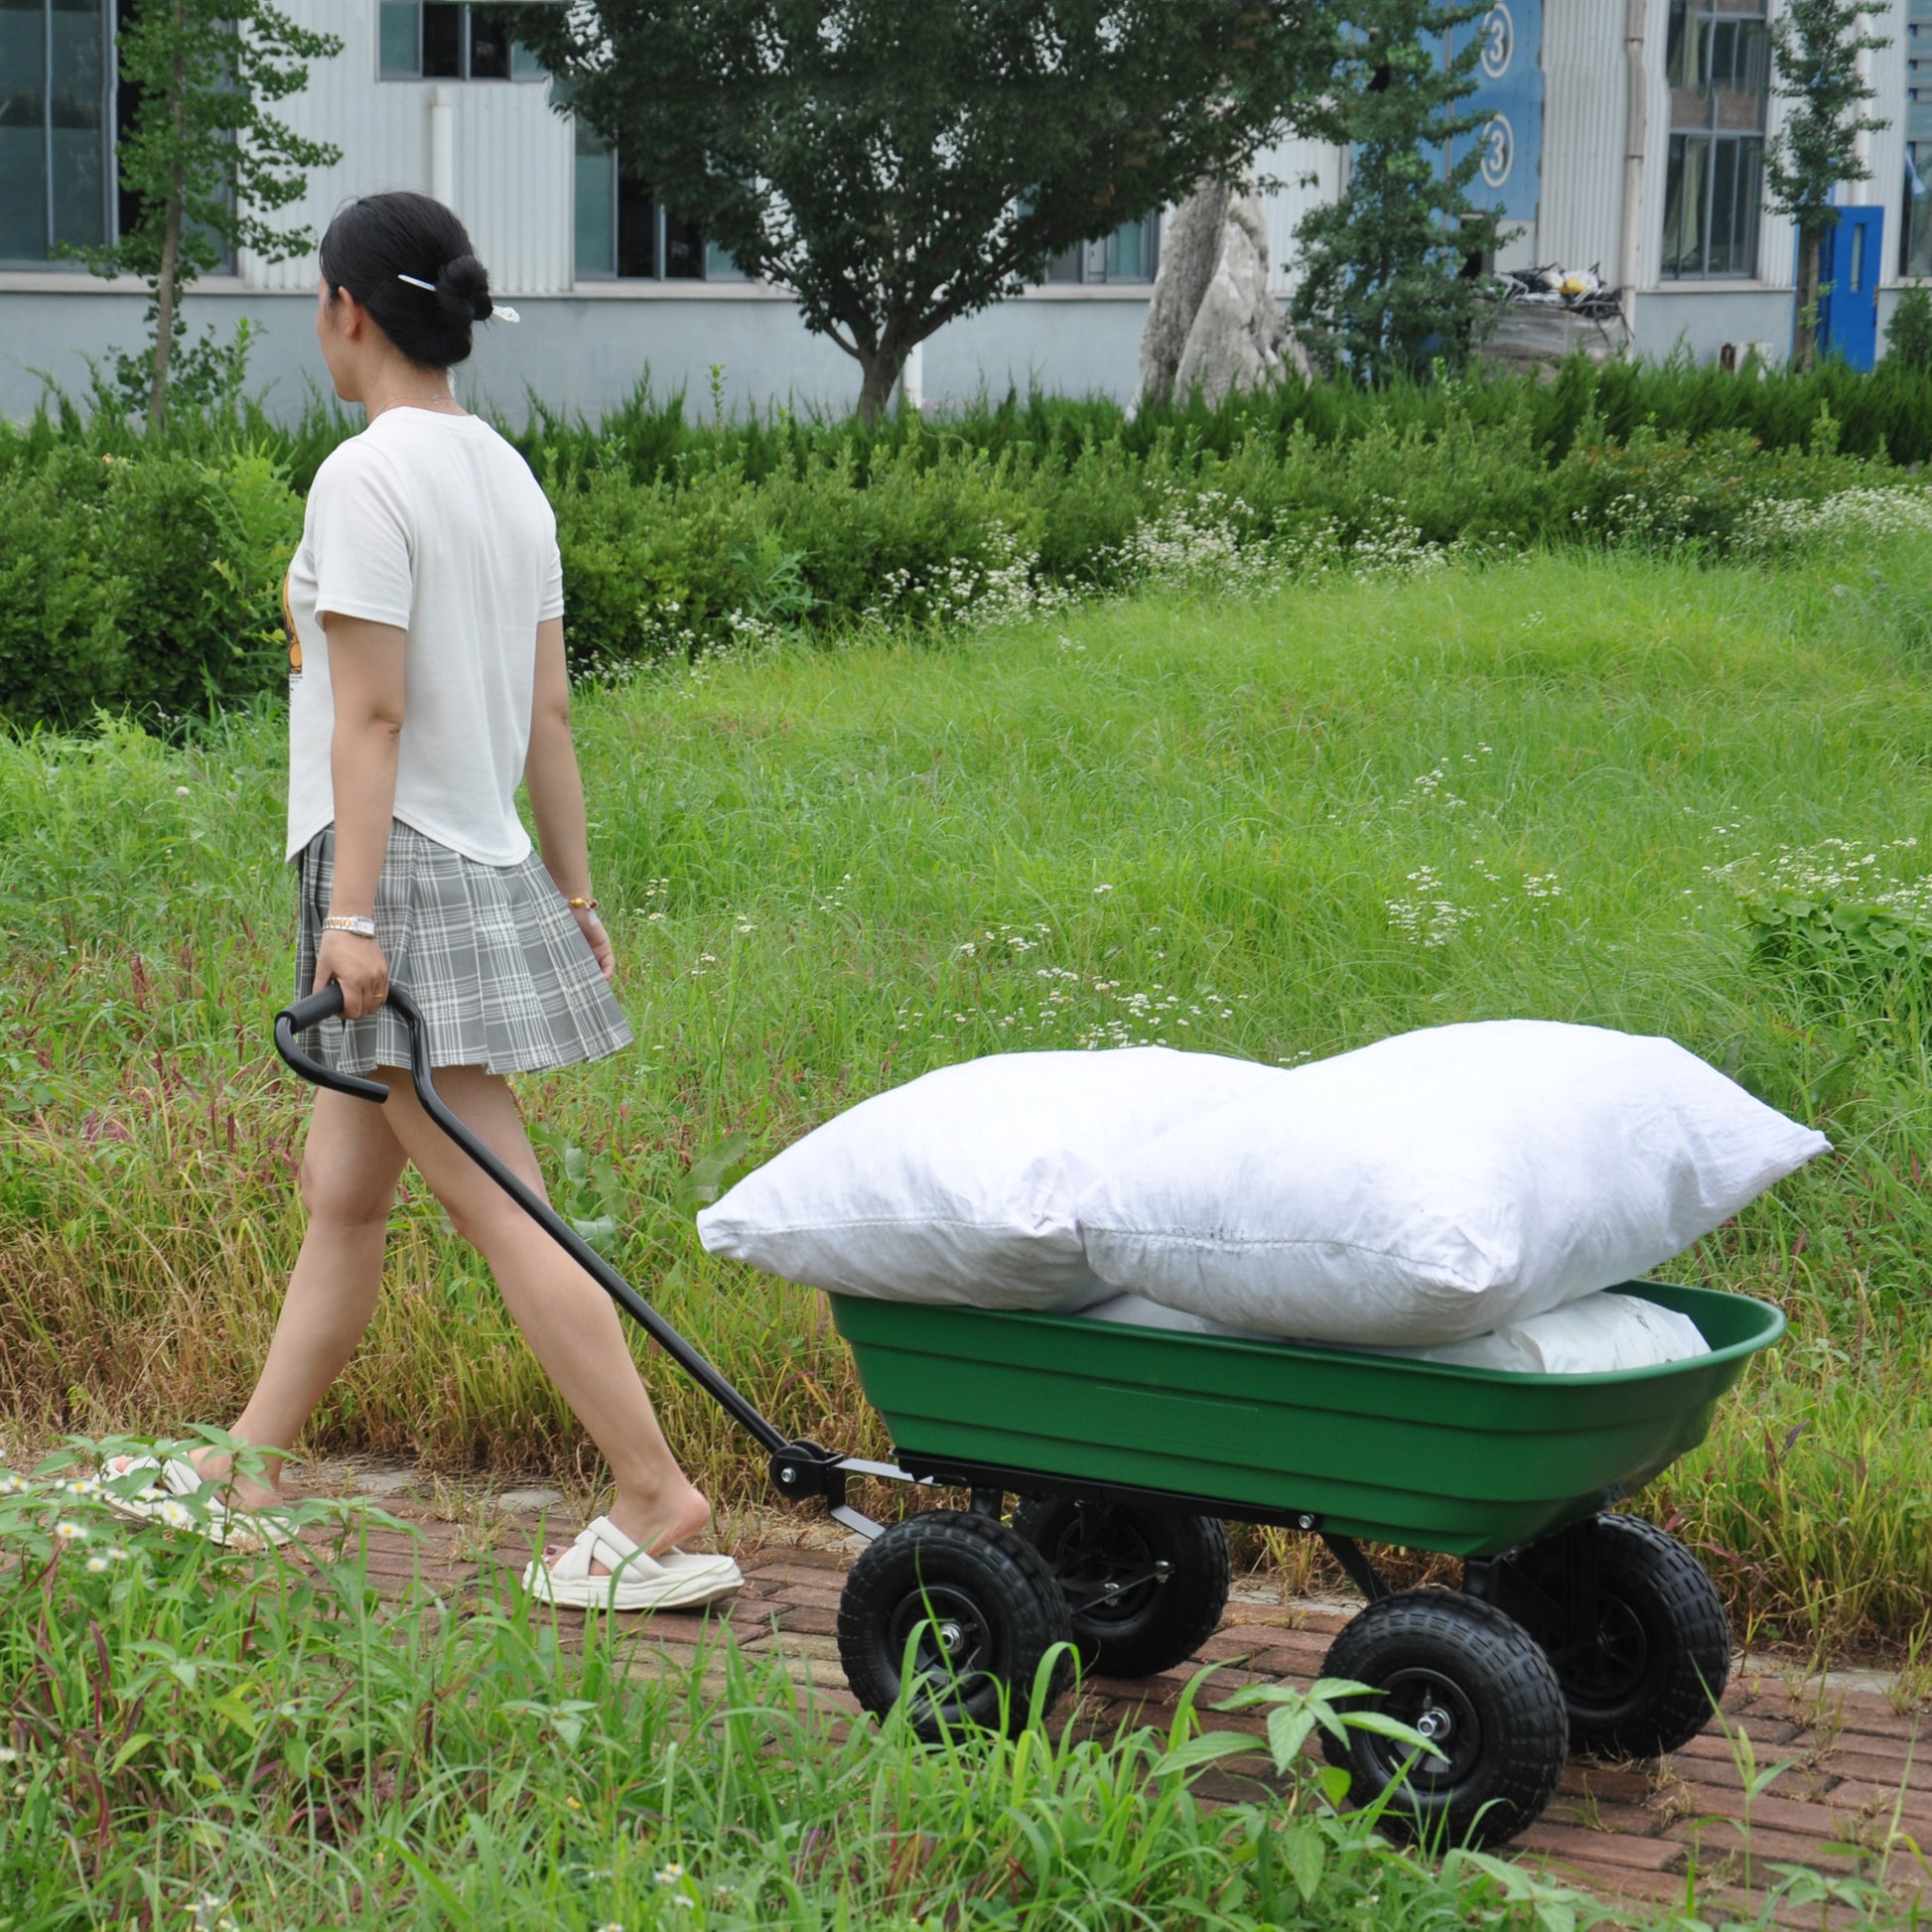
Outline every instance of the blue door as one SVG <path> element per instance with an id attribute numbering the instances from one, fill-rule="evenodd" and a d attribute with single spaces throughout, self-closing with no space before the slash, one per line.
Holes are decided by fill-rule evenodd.
<path id="1" fill-rule="evenodd" d="M 1883 207 L 1860 207 L 1840 209 L 1838 221 L 1823 237 L 1820 266 L 1820 292 L 1817 344 L 1821 353 L 1841 356 L 1859 371 L 1873 367 L 1877 342 L 1877 294 L 1882 261 Z"/>

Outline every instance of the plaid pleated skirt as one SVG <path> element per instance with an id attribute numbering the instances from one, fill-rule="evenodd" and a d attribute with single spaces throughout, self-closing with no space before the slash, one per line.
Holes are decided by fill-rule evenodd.
<path id="1" fill-rule="evenodd" d="M 634 1037 L 571 910 L 535 853 L 513 867 L 492 867 L 463 856 L 400 821 L 393 821 L 372 914 L 391 980 L 411 995 L 425 1018 L 433 1066 L 477 1064 L 495 1074 L 538 1071 L 610 1055 Z M 358 1020 L 328 1022 L 311 1036 L 315 1055 L 336 1070 L 365 1074 L 378 1064 L 406 1068 L 411 1060 L 408 1028 L 387 1006 Z M 320 941 L 333 888 L 335 828 L 320 832 L 300 854 L 300 902 L 295 997 L 313 990 Z"/>

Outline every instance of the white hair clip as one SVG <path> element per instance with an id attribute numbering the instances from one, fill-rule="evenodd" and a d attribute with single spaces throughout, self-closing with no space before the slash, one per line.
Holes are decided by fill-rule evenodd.
<path id="1" fill-rule="evenodd" d="M 486 320 L 502 320 L 512 324 L 520 323 L 520 316 L 515 309 L 503 304 L 493 304 L 490 315 Z M 432 293 L 438 292 L 435 284 L 406 274 L 399 274 L 398 278 L 408 284 Z"/>

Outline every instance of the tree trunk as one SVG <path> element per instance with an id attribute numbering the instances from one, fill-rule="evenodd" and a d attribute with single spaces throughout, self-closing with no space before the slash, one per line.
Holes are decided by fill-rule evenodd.
<path id="1" fill-rule="evenodd" d="M 859 404 L 859 416 L 862 426 L 871 427 L 887 407 L 897 384 L 903 359 L 903 351 L 896 347 L 890 350 L 882 349 L 871 355 L 860 354 L 864 374 Z"/>
<path id="2" fill-rule="evenodd" d="M 1797 373 L 1809 372 L 1815 360 L 1822 245 L 1822 230 L 1806 227 L 1800 230 L 1796 299 L 1796 327 L 1791 365 Z"/>
<path id="3" fill-rule="evenodd" d="M 172 171 L 162 253 L 156 281 L 156 337 L 148 415 L 149 433 L 159 432 L 165 423 L 166 391 L 176 309 L 180 245 L 184 217 L 185 166 L 180 153 L 186 141 L 185 61 L 178 42 L 172 62 L 173 117 L 177 156 Z M 181 0 L 175 8 L 178 37 L 185 29 Z"/>

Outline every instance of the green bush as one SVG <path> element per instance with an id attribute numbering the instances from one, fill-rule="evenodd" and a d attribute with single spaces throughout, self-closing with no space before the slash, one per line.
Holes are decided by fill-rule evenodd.
<path id="1" fill-rule="evenodd" d="M 102 463 L 78 448 L 65 448 L 0 477 L 0 527 L 8 532 L 0 550 L 0 719 L 16 725 L 84 719 L 98 695 L 110 703 L 125 687 L 130 650 L 129 595 L 125 580 L 102 566 L 101 499 L 105 492 Z"/>
<path id="2" fill-rule="evenodd" d="M 1378 395 L 1292 382 L 1224 405 L 1124 414 L 1105 404 L 1012 400 L 931 424 L 906 413 L 869 429 L 788 416 L 699 427 L 642 394 L 594 432 L 541 416 L 518 440 L 557 510 L 572 669 L 589 677 L 793 632 L 829 638 L 869 624 L 916 632 L 1051 610 L 1073 595 L 1158 579 L 1224 585 L 1286 570 L 1406 568 L 1450 547 L 1488 555 L 1557 542 L 1724 552 L 1808 541 L 1815 506 L 1866 496 L 1852 526 L 1924 507 L 1885 456 L 1855 447 L 1865 395 L 1837 375 L 1786 389 L 1810 408 L 1801 433 L 1717 418 L 1753 384 L 1718 389 L 1689 367 L 1597 369 L 1577 361 L 1542 388 L 1512 379 L 1473 379 Z M 191 423 L 152 442 L 63 405 L 0 435 L 0 510 L 11 538 L 0 568 L 0 722 L 76 724 L 98 704 L 168 726 L 272 687 L 283 673 L 278 588 L 301 527 L 298 491 L 347 419 L 314 410 L 297 433 L 273 433 L 259 420 Z M 1628 422 L 1644 399 L 1670 407 Z M 1892 392 L 1920 378 L 1894 370 Z"/>
<path id="3" fill-rule="evenodd" d="M 97 706 L 170 724 L 269 689 L 287 670 L 279 592 L 302 526 L 302 506 L 273 458 L 256 450 L 234 450 L 210 459 L 166 449 L 123 457 L 69 443 L 0 473 L 0 525 L 9 533 L 0 557 L 0 720 L 15 726 L 82 723 Z"/>
<path id="4" fill-rule="evenodd" d="M 1922 282 L 1915 282 L 1900 292 L 1886 334 L 1883 362 L 1885 366 L 1918 373 L 1932 372 L 1932 294 Z"/>

